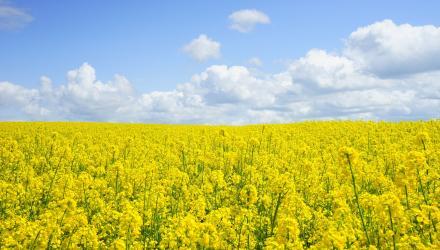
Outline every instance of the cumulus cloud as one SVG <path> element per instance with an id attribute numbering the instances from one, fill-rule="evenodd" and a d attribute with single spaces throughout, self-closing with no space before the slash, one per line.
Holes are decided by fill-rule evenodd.
<path id="1" fill-rule="evenodd" d="M 14 30 L 19 29 L 23 27 L 32 21 L 33 21 L 33 17 L 28 13 L 25 11 L 20 9 L 13 6 L 8 5 L 5 1 L 0 1 L 0 30 Z"/>
<path id="2" fill-rule="evenodd" d="M 278 73 L 265 73 L 244 66 L 212 65 L 191 77 L 188 81 L 178 85 L 170 91 L 155 91 L 147 93 L 137 93 L 130 82 L 123 76 L 116 74 L 112 80 L 104 82 L 97 79 L 95 69 L 86 62 L 78 68 L 67 72 L 67 82 L 60 85 L 53 84 L 49 77 L 42 76 L 40 87 L 36 89 L 26 88 L 10 82 L 0 82 L 0 120 L 78 120 L 165 123 L 235 124 L 286 122 L 315 119 L 363 119 L 390 120 L 438 118 L 440 114 L 440 69 L 433 67 L 412 69 L 406 56 L 398 57 L 384 47 L 380 56 L 388 56 L 393 64 L 408 65 L 397 72 L 392 70 L 377 71 L 375 62 L 366 55 L 356 58 L 352 55 L 356 44 L 352 40 L 346 44 L 341 53 L 333 53 L 318 49 L 312 49 L 302 57 L 293 60 L 285 69 Z M 430 44 L 425 33 L 409 32 L 407 40 L 425 39 Z M 426 54 L 425 50 L 412 50 L 411 58 L 422 57 Z M 353 39 L 360 30 L 369 30 L 373 26 L 366 26 L 354 31 L 347 40 Z M 391 25 L 390 20 L 377 23 Z M 417 29 L 424 26 L 414 26 L 410 30 Z M 379 39 L 381 45 L 389 43 Z M 396 27 L 402 26 L 391 24 Z"/>
<path id="3" fill-rule="evenodd" d="M 131 105 L 133 92 L 132 87 L 128 80 L 124 77 L 119 75 L 115 75 L 113 80 L 106 83 L 96 80 L 94 68 L 85 62 L 84 64 L 77 69 L 67 72 L 67 83 L 58 87 L 54 87 L 50 78 L 43 76 L 40 80 L 40 88 L 36 89 L 29 89 L 7 82 L 0 82 L 0 113 L 0 117 L 6 118 L 11 109 L 11 107 L 15 109 L 15 113 L 23 115 L 22 119 L 39 120 L 113 120 L 118 114 L 117 110 L 126 105 Z"/>
<path id="4" fill-rule="evenodd" d="M 41 101 L 40 97 L 39 90 L 35 89 L 28 89 L 18 85 L 8 82 L 0 82 L 0 117 L 4 120 L 26 120 L 39 119 L 44 120 L 48 116 L 50 111 L 41 105 Z"/>
<path id="5" fill-rule="evenodd" d="M 204 34 L 202 34 L 196 38 L 191 41 L 191 42 L 184 46 L 183 51 L 188 54 L 193 58 L 199 61 L 203 61 L 214 58 L 218 58 L 221 56 L 220 49 L 221 45 L 220 43 L 213 40 Z"/>
<path id="6" fill-rule="evenodd" d="M 392 20 L 386 20 L 363 27 L 359 28 L 351 34 L 346 41 L 346 47 L 343 54 L 360 65 L 364 70 L 375 74 L 382 77 L 393 77 L 406 74 L 411 74 L 429 71 L 440 70 L 440 39 L 440 27 L 436 27 L 432 25 L 418 26 L 413 26 L 409 24 L 396 25 Z"/>
<path id="7" fill-rule="evenodd" d="M 354 61 L 346 57 L 334 54 L 330 54 L 323 50 L 312 49 L 303 57 L 290 64 L 289 70 L 295 80 L 307 85 L 307 87 L 319 89 L 322 91 L 348 89 L 369 88 L 377 86 L 382 87 L 388 84 L 388 81 L 362 71 Z"/>
<path id="8" fill-rule="evenodd" d="M 242 10 L 236 11 L 229 15 L 229 19 L 231 23 L 230 28 L 237 31 L 244 33 L 246 33 L 252 31 L 257 24 L 269 24 L 270 22 L 270 18 L 264 13 L 260 11 L 253 9 L 244 9 Z"/>
<path id="9" fill-rule="evenodd" d="M 178 90 L 186 94 L 201 96 L 207 105 L 226 104 L 245 104 L 257 107 L 262 107 L 274 105 L 278 94 L 287 92 L 300 93 L 300 88 L 292 83 L 291 75 L 285 74 L 279 74 L 267 76 L 263 78 L 253 75 L 250 70 L 243 66 L 233 66 L 229 67 L 225 65 L 214 65 L 209 67 L 203 72 L 193 76 L 191 82 L 178 86 Z"/>
<path id="10" fill-rule="evenodd" d="M 60 94 L 67 105 L 62 106 L 65 110 L 62 111 L 82 119 L 98 119 L 100 120 L 111 119 L 112 112 L 117 111 L 118 108 L 125 105 L 129 105 L 133 93 L 132 86 L 128 80 L 123 76 L 119 75 L 115 75 L 113 80 L 106 83 L 96 80 L 95 69 L 85 62 L 79 69 L 69 71 L 67 74 L 68 83 L 60 88 Z"/>

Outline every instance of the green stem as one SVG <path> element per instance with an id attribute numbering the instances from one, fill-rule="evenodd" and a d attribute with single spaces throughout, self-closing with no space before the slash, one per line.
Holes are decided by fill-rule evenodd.
<path id="1" fill-rule="evenodd" d="M 355 178 L 352 166 L 350 159 L 348 155 L 346 155 L 351 174 L 353 187 L 355 196 L 355 199 L 358 211 L 360 215 L 362 226 L 367 240 L 367 244 L 370 245 L 370 241 L 366 227 L 362 210 L 360 206 L 359 201 L 356 185 Z"/>
<path id="2" fill-rule="evenodd" d="M 406 200 L 406 204 L 408 211 L 410 208 L 409 201 L 408 192 L 407 185 L 405 185 L 405 192 Z"/>
<path id="3" fill-rule="evenodd" d="M 392 232 L 393 230 L 393 249 L 395 250 L 396 248 L 396 240 L 395 236 L 396 232 L 395 233 L 394 226 L 392 216 L 391 209 L 389 205 L 388 208 L 389 216 Z"/>
<path id="4" fill-rule="evenodd" d="M 419 182 L 419 186 L 422 193 L 425 204 L 428 205 L 428 201 L 424 190 L 422 182 L 419 171 L 419 170 L 418 166 L 416 169 L 418 182 Z"/>

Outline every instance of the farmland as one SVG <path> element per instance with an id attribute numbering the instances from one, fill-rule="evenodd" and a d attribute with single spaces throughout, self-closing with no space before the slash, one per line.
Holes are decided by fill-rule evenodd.
<path id="1" fill-rule="evenodd" d="M 440 249 L 440 210 L 440 121 L 400 122 L 346 122 L 307 122 L 279 125 L 222 126 L 158 125 L 95 123 L 80 123 L 0 122 L 0 248 L 57 249 L 255 249 Z"/>

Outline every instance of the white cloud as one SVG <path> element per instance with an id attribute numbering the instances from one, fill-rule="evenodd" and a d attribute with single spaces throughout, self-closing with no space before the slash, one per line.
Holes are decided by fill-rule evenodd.
<path id="1" fill-rule="evenodd" d="M 263 64 L 262 60 L 257 57 L 253 57 L 248 60 L 248 64 L 252 65 L 250 66 L 261 67 Z"/>
<path id="2" fill-rule="evenodd" d="M 322 95 L 319 102 L 341 113 L 364 113 L 368 112 L 376 114 L 387 113 L 392 110 L 395 112 L 403 112 L 404 114 L 408 114 L 412 111 L 410 107 L 414 99 L 416 94 L 414 91 L 408 90 L 403 91 L 397 90 L 371 89 L 366 90 L 359 90 L 339 92 L 326 95 Z"/>
<path id="3" fill-rule="evenodd" d="M 300 82 L 310 88 L 314 88 L 332 90 L 370 88 L 376 86 L 380 86 L 382 87 L 388 84 L 387 80 L 380 79 L 370 74 L 361 71 L 355 62 L 346 57 L 334 54 L 330 54 L 322 50 L 312 49 L 303 57 L 291 63 L 289 67 L 289 70 L 295 81 Z"/>
<path id="4" fill-rule="evenodd" d="M 413 26 L 409 24 L 396 25 L 392 20 L 385 20 L 364 27 L 360 27 L 350 35 L 346 42 L 346 47 L 343 53 L 366 70 L 382 77 L 390 77 L 436 70 L 440 70 L 440 31 L 440 27 L 436 27 L 432 25 L 418 26 Z"/>
<path id="5" fill-rule="evenodd" d="M 297 93 L 301 92 L 299 86 L 294 85 L 289 74 L 279 74 L 267 76 L 263 78 L 253 75 L 250 70 L 243 66 L 233 66 L 229 67 L 225 65 L 214 65 L 209 67 L 202 73 L 194 75 L 191 82 L 179 86 L 178 89 L 187 94 L 201 96 L 205 102 L 210 105 L 221 104 L 245 104 L 255 107 L 263 107 L 273 105 L 276 101 L 277 95 L 281 93 L 288 93 L 286 92 Z"/>
<path id="6" fill-rule="evenodd" d="M 38 94 L 36 90 L 30 90 L 25 88 L 18 85 L 13 84 L 9 82 L 0 82 L 0 105 L 17 104 L 23 105 L 27 103 L 34 97 Z"/>
<path id="7" fill-rule="evenodd" d="M 218 58 L 221 56 L 220 49 L 221 45 L 220 43 L 215 41 L 208 37 L 204 34 L 200 34 L 197 38 L 193 39 L 190 43 L 184 46 L 183 51 L 188 54 L 193 58 L 199 61 L 203 61 L 214 58 Z"/>
<path id="8" fill-rule="evenodd" d="M 253 9 L 244 9 L 242 10 L 236 11 L 229 15 L 229 19 L 231 22 L 230 28 L 236 30 L 240 32 L 245 33 L 252 31 L 257 24 L 269 24 L 270 22 L 270 18 L 264 13 L 260 11 Z"/>
<path id="9" fill-rule="evenodd" d="M 20 119 L 44 119 L 49 112 L 46 108 L 40 106 L 40 99 L 39 90 L 33 89 L 28 89 L 18 85 L 8 82 L 0 82 L 0 117 L 4 117 L 3 119 L 7 120 Z M 17 110 L 15 110 L 16 107 L 21 107 Z"/>
<path id="10" fill-rule="evenodd" d="M 146 93 L 136 93 L 131 84 L 125 77 L 116 74 L 112 81 L 104 82 L 97 80 L 94 67 L 86 63 L 67 73 L 67 83 L 55 86 L 48 77 L 42 76 L 40 89 L 27 88 L 8 82 L 0 82 L 0 120 L 73 120 L 120 121 L 158 123 L 188 123 L 229 124 L 287 122 L 314 119 L 378 119 L 391 120 L 440 118 L 440 69 L 432 68 L 417 69 L 403 68 L 399 74 L 383 74 L 373 69 L 374 63 L 363 58 L 371 58 L 366 55 L 360 59 L 354 58 L 350 51 L 356 45 L 348 43 L 341 53 L 330 53 L 324 50 L 312 49 L 302 57 L 291 61 L 285 70 L 275 74 L 267 74 L 243 66 L 213 65 L 196 74 L 188 81 L 169 91 L 157 91 Z M 382 55 L 388 55 L 396 65 L 409 65 L 406 57 L 396 57 L 384 47 Z M 409 32 L 407 40 L 418 40 L 417 35 L 426 38 L 423 32 Z M 413 57 L 423 57 L 425 50 L 413 50 Z M 411 30 L 421 28 L 415 25 Z M 368 26 L 357 30 L 369 29 Z"/>
<path id="11" fill-rule="evenodd" d="M 117 121 L 166 123 L 220 123 L 233 124 L 271 122 L 285 122 L 312 119 L 397 119 L 426 118 L 438 116 L 440 104 L 440 89 L 437 83 L 440 78 L 440 71 L 414 75 L 410 78 L 385 80 L 362 75 L 355 69 L 345 65 L 352 65 L 337 56 L 314 50 L 309 52 L 307 56 L 294 62 L 288 70 L 277 74 L 257 74 L 243 66 L 212 65 L 202 72 L 194 75 L 190 81 L 180 85 L 174 90 L 136 94 L 128 80 L 122 76 L 116 75 L 112 81 L 104 83 L 96 79 L 94 68 L 85 62 L 80 68 L 67 72 L 67 83 L 59 86 L 53 86 L 50 79 L 46 77 L 41 77 L 41 87 L 37 89 L 29 89 L 7 82 L 0 83 L 0 120 L 72 120 Z M 372 83 L 364 87 L 356 83 L 352 85 L 348 84 L 346 78 L 338 76 L 345 66 L 350 69 L 346 75 L 355 79 L 369 78 Z M 316 79 L 314 75 L 318 72 L 310 69 L 315 67 L 324 68 Z M 314 56 L 328 57 L 328 61 L 322 60 L 315 61 Z M 324 79 L 333 79 L 334 85 L 322 84 L 328 81 Z"/>
<path id="12" fill-rule="evenodd" d="M 97 80 L 94 68 L 85 62 L 81 67 L 67 72 L 67 83 L 59 86 L 53 86 L 51 80 L 47 77 L 41 77 L 41 85 L 39 89 L 29 89 L 10 83 L 0 83 L 0 118 L 3 120 L 12 118 L 8 111 L 12 106 L 17 116 L 12 117 L 22 120 L 78 120 L 111 121 L 155 122 L 176 123 L 225 123 L 234 124 L 255 122 L 254 118 L 263 121 L 269 121 L 269 116 L 280 121 L 285 112 L 273 111 L 271 107 L 277 105 L 277 98 L 281 95 L 297 96 L 300 92 L 300 86 L 293 84 L 291 76 L 287 72 L 261 77 L 254 75 L 250 70 L 243 66 L 212 65 L 199 74 L 194 75 L 189 82 L 179 85 L 175 90 L 167 91 L 157 91 L 141 94 L 134 93 L 132 86 L 123 76 L 116 75 L 112 81 L 105 83 Z M 301 111 L 287 110 L 293 113 L 307 113 L 307 108 L 301 107 Z"/>
<path id="13" fill-rule="evenodd" d="M 133 100 L 133 92 L 132 87 L 128 80 L 124 77 L 119 75 L 115 75 L 113 80 L 107 83 L 96 80 L 94 68 L 85 62 L 82 66 L 75 70 L 72 70 L 67 73 L 67 83 L 58 87 L 54 87 L 50 78 L 44 76 L 40 78 L 41 84 L 40 89 L 27 89 L 18 85 L 6 82 L 0 83 L 0 114 L 8 112 L 11 107 L 15 108 L 16 113 L 24 115 L 23 119 L 64 120 L 112 120 L 117 119 L 118 114 L 116 111 L 120 108 L 132 104 Z M 126 117 L 122 116 L 120 120 L 126 119 Z"/>
<path id="14" fill-rule="evenodd" d="M 67 85 L 61 86 L 60 93 L 63 99 L 66 100 L 67 105 L 63 106 L 65 112 L 86 119 L 105 119 L 112 118 L 112 113 L 118 108 L 125 105 L 129 105 L 132 98 L 133 91 L 130 82 L 123 76 L 115 75 L 113 80 L 107 83 L 96 80 L 95 71 L 93 67 L 86 63 L 85 63 L 78 69 L 69 71 L 67 75 L 68 81 Z"/>
<path id="15" fill-rule="evenodd" d="M 0 30 L 14 30 L 19 29 L 23 27 L 32 21 L 33 21 L 33 17 L 25 11 L 15 7 L 6 4 L 6 2 L 0 1 Z"/>

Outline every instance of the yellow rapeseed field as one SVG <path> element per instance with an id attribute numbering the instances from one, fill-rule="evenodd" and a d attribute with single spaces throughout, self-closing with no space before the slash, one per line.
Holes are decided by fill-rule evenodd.
<path id="1" fill-rule="evenodd" d="M 0 249 L 270 249 L 440 249 L 440 210 L 440 121 L 400 122 L 348 122 L 307 122 L 285 125 L 217 126 L 142 125 L 98 123 L 0 123 Z"/>

